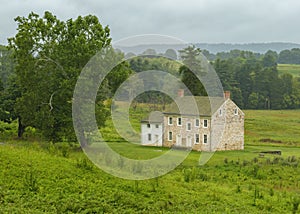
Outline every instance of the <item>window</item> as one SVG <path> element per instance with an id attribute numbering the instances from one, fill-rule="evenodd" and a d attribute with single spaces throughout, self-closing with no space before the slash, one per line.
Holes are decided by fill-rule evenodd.
<path id="1" fill-rule="evenodd" d="M 150 128 L 152 126 L 149 124 L 147 124 L 147 128 Z"/>
<path id="2" fill-rule="evenodd" d="M 238 109 L 236 107 L 234 110 L 234 114 L 237 115 L 238 115 Z"/>
<path id="3" fill-rule="evenodd" d="M 208 120 L 206 118 L 203 123 L 203 127 L 206 128 L 208 127 Z"/>
<path id="4" fill-rule="evenodd" d="M 172 133 L 173 132 L 169 132 L 168 135 L 168 140 L 171 141 L 172 141 L 173 138 Z"/>
<path id="5" fill-rule="evenodd" d="M 199 127 L 200 125 L 200 120 L 199 119 L 195 119 L 195 127 Z"/>
<path id="6" fill-rule="evenodd" d="M 159 128 L 159 125 L 157 124 L 154 126 L 157 128 Z"/>
<path id="7" fill-rule="evenodd" d="M 148 141 L 151 141 L 151 134 L 148 134 Z"/>
<path id="8" fill-rule="evenodd" d="M 222 109 L 219 110 L 219 115 L 222 116 Z"/>
<path id="9" fill-rule="evenodd" d="M 199 144 L 199 134 L 195 134 L 195 144 Z"/>
<path id="10" fill-rule="evenodd" d="M 182 118 L 180 117 L 178 118 L 177 119 L 177 125 L 180 126 L 182 125 Z"/>
<path id="11" fill-rule="evenodd" d="M 187 131 L 190 131 L 191 129 L 191 123 L 187 123 Z"/>
<path id="12" fill-rule="evenodd" d="M 208 140 L 207 135 L 204 134 L 203 137 L 203 143 L 206 144 L 207 144 Z"/>
<path id="13" fill-rule="evenodd" d="M 173 124 L 173 119 L 174 118 L 170 117 L 168 119 L 168 124 L 171 125 Z"/>

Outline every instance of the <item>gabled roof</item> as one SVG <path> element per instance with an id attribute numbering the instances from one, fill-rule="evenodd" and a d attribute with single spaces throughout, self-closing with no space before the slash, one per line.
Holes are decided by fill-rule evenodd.
<path id="1" fill-rule="evenodd" d="M 184 97 L 180 97 L 176 99 L 176 100 L 166 107 L 164 114 L 172 114 L 191 115 L 208 116 L 212 116 L 221 106 L 226 100 L 222 97 L 217 97 L 195 96 L 186 96 Z"/>
<path id="2" fill-rule="evenodd" d="M 163 115 L 162 113 L 158 111 L 153 111 L 155 112 L 151 112 L 148 117 L 143 119 L 143 120 L 140 121 L 143 123 L 150 123 L 154 124 L 152 123 L 161 124 L 163 121 Z"/>

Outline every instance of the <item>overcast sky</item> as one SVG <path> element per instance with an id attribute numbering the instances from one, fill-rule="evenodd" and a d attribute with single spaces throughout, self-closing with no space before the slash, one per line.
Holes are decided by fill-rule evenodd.
<path id="1" fill-rule="evenodd" d="M 75 18 L 79 15 L 95 14 L 98 17 L 102 25 L 109 25 L 113 41 L 139 34 L 161 34 L 173 36 L 188 42 L 231 43 L 274 42 L 291 42 L 300 43 L 300 0 L 182 0 L 131 0 L 125 1 L 119 0 L 0 0 L 1 5 L 0 10 L 0 44 L 6 44 L 6 38 L 14 36 L 16 32 L 16 25 L 13 19 L 18 16 L 26 16 L 32 11 L 41 15 L 47 10 L 56 15 L 59 19 L 66 20 L 70 18 Z"/>

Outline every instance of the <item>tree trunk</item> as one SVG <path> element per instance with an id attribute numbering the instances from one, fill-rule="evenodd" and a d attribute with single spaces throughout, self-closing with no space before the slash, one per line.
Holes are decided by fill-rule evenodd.
<path id="1" fill-rule="evenodd" d="M 18 117 L 18 138 L 22 138 L 23 134 L 25 132 L 25 128 L 27 128 L 22 124 L 21 117 Z"/>

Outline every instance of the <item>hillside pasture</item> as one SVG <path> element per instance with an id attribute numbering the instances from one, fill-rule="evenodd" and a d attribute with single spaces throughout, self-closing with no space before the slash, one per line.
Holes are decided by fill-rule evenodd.
<path id="1" fill-rule="evenodd" d="M 278 67 L 279 74 L 289 73 L 290 74 L 295 77 L 300 77 L 300 65 L 290 64 L 278 64 L 278 65 L 277 69 Z"/>

